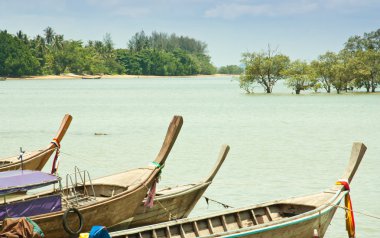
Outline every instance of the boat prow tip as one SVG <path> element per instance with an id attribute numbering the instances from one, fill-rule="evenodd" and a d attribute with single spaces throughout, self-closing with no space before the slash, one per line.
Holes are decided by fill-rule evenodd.
<path id="1" fill-rule="evenodd" d="M 354 176 L 362 160 L 367 149 L 367 148 L 364 143 L 360 142 L 354 142 L 352 148 L 350 159 L 343 176 L 341 179 L 344 179 L 350 182 Z"/>

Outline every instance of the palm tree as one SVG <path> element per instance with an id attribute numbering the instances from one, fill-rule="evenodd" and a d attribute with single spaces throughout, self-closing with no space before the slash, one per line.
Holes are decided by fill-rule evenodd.
<path id="1" fill-rule="evenodd" d="M 44 38 L 39 35 L 37 35 L 35 39 L 35 45 L 36 51 L 40 53 L 42 55 L 44 55 L 46 50 L 46 46 Z"/>
<path id="2" fill-rule="evenodd" d="M 55 34 L 54 30 L 50 27 L 48 27 L 44 30 L 45 34 L 45 39 L 47 44 L 50 45 L 51 45 L 52 42 L 55 35 Z"/>
<path id="3" fill-rule="evenodd" d="M 16 37 L 22 41 L 26 44 L 30 43 L 29 42 L 27 35 L 25 34 L 20 30 L 16 33 Z"/>
<path id="4" fill-rule="evenodd" d="M 63 45 L 64 37 L 63 35 L 54 35 L 53 39 L 51 44 L 53 49 L 56 50 L 61 50 L 63 49 Z"/>

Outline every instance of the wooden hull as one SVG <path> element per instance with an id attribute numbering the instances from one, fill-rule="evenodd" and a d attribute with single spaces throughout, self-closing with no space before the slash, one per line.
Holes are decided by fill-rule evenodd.
<path id="1" fill-rule="evenodd" d="M 96 225 L 111 226 L 131 217 L 132 217 L 138 205 L 144 198 L 154 179 L 150 179 L 151 181 L 141 186 L 136 190 L 130 193 L 122 194 L 114 198 L 108 199 L 103 202 L 97 202 L 96 204 L 83 207 L 78 207 L 79 212 L 82 214 L 84 223 L 82 231 L 84 232 L 90 230 L 92 226 Z M 71 237 L 64 231 L 62 223 L 64 211 L 58 212 L 46 215 L 31 217 L 40 227 L 46 236 L 47 237 Z M 74 218 L 72 221 L 69 221 L 70 227 L 78 227 L 78 224 Z"/>
<path id="2" fill-rule="evenodd" d="M 113 231 L 147 225 L 154 224 L 187 217 L 203 194 L 208 187 L 210 183 L 203 183 L 193 186 L 189 189 L 182 190 L 174 194 L 158 196 L 154 201 L 154 205 L 151 209 L 144 206 L 144 202 L 140 203 L 140 204 L 136 211 L 134 217 L 122 223 L 112 227 L 108 230 Z"/>

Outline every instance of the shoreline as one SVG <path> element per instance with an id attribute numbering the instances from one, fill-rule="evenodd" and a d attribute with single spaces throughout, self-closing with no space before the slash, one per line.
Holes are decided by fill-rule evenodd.
<path id="1" fill-rule="evenodd" d="M 147 78 L 218 78 L 229 77 L 238 76 L 240 75 L 222 74 L 214 74 L 212 75 L 198 75 L 176 76 L 164 76 L 142 75 L 100 75 L 102 80 L 103 79 L 126 79 Z M 7 77 L 6 80 L 63 80 L 71 79 L 70 80 L 82 79 L 82 77 L 91 76 L 97 76 L 95 75 L 80 75 L 70 74 L 66 74 L 64 75 L 46 75 L 38 76 L 16 77 Z"/>

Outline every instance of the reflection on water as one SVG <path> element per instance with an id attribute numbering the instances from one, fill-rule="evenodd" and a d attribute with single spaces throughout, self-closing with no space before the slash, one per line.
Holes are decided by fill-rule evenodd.
<path id="1" fill-rule="evenodd" d="M 236 81 L 230 78 L 178 79 L 111 79 L 91 81 L 81 80 L 51 80 L 5 81 L 0 86 L 0 157 L 18 154 L 19 148 L 31 150 L 47 146 L 54 136 L 65 112 L 72 114 L 74 119 L 62 143 L 62 151 L 59 172 L 63 175 L 73 172 L 74 165 L 89 170 L 92 178 L 145 165 L 155 159 L 172 116 L 176 114 L 184 116 L 184 125 L 163 172 L 160 186 L 189 183 L 198 181 L 206 177 L 216 161 L 221 144 L 229 144 L 231 149 L 227 159 L 205 195 L 234 207 L 244 206 L 265 201 L 318 192 L 333 185 L 342 173 L 349 158 L 352 142 L 361 141 L 367 145 L 368 149 L 362 164 L 352 184 L 353 208 L 375 214 L 380 215 L 380 203 L 376 202 L 380 194 L 380 189 L 377 185 L 380 148 L 380 95 L 353 94 L 343 95 L 327 94 L 294 95 L 280 84 L 275 90 L 275 95 L 260 94 L 246 95 L 240 90 Z M 379 222 L 359 214 L 356 217 L 358 237 L 377 237 Z M 334 238 L 346 237 L 343 211 L 338 211 L 325 237 Z M 206 204 L 202 199 L 191 216 L 222 209 L 218 204 Z M 51 162 L 43 170 L 50 171 Z M 106 134 L 98 137 L 95 133 Z"/>

